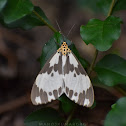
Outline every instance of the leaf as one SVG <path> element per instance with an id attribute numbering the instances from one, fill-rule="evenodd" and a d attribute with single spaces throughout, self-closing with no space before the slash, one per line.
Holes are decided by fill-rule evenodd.
<path id="1" fill-rule="evenodd" d="M 113 12 L 122 10 L 126 10 L 126 0 L 117 0 L 117 2 L 115 4 L 114 9 L 113 7 Z"/>
<path id="2" fill-rule="evenodd" d="M 43 108 L 41 109 L 36 111 L 30 114 L 24 121 L 25 126 L 39 126 L 39 125 L 43 126 L 46 125 L 44 126 L 48 125 L 52 125 L 59 126 L 60 123 L 62 119 L 59 114 L 55 109 L 49 108 Z"/>
<path id="3" fill-rule="evenodd" d="M 55 34 L 44 46 L 42 50 L 42 53 L 40 59 L 41 68 L 42 68 L 48 59 L 55 53 L 59 46 L 58 45 L 57 43 L 56 45 L 55 36 L 54 38 Z"/>
<path id="4" fill-rule="evenodd" d="M 9 24 L 6 24 L 6 27 L 13 28 L 21 28 L 25 30 L 28 30 L 36 26 L 44 26 L 45 24 L 33 13 L 31 13 L 29 14 L 24 17 Z M 45 14 L 42 9 L 38 7 L 34 7 L 34 9 L 47 23 L 51 24 Z"/>
<path id="5" fill-rule="evenodd" d="M 83 123 L 80 123 L 82 122 L 78 119 L 73 119 L 66 125 L 69 126 L 87 126 Z"/>
<path id="6" fill-rule="evenodd" d="M 3 9 L 7 2 L 7 0 L 0 0 L 0 11 Z"/>
<path id="7" fill-rule="evenodd" d="M 9 23 L 13 22 L 25 16 L 26 16 L 26 15 L 31 13 L 33 9 L 33 6 L 31 2 L 29 1 L 31 0 L 8 0 L 8 1 L 4 9 L 3 9 L 2 13 L 4 17 L 4 22 L 8 24 Z"/>
<path id="8" fill-rule="evenodd" d="M 61 110 L 63 110 L 63 112 L 67 113 L 66 114 L 71 112 L 74 108 L 75 107 L 75 103 L 68 98 L 64 93 L 59 99 L 59 100 L 61 103 Z"/>
<path id="9" fill-rule="evenodd" d="M 113 105 L 111 111 L 107 114 L 104 124 L 104 126 L 126 126 L 126 97 L 122 97 L 124 98 L 120 98 L 116 103 L 116 104 Z"/>
<path id="10" fill-rule="evenodd" d="M 113 54 L 109 54 L 111 55 L 107 55 L 96 64 L 95 71 L 96 71 L 98 75 L 98 79 L 104 84 L 108 86 L 113 86 L 121 83 L 122 84 L 126 84 L 126 60 L 122 58 L 117 55 Z"/>
<path id="11" fill-rule="evenodd" d="M 99 7 L 101 12 L 102 12 L 107 16 L 108 13 L 112 2 L 112 0 L 99 0 L 97 3 L 97 7 Z"/>
<path id="12" fill-rule="evenodd" d="M 58 31 L 57 33 L 55 33 L 51 39 L 45 44 L 42 50 L 42 54 L 40 58 L 40 60 L 41 68 L 42 68 L 48 59 L 55 53 L 62 43 L 62 42 L 66 41 L 68 45 L 72 51 L 76 55 L 79 60 L 80 58 L 80 61 L 84 67 L 87 67 L 88 66 L 88 62 L 79 56 L 79 54 L 76 48 L 72 42 L 66 38 L 62 36 Z"/>
<path id="13" fill-rule="evenodd" d="M 98 19 L 93 19 L 89 20 L 88 24 L 84 26 L 84 25 L 81 26 L 80 31 L 81 36 L 84 42 L 87 44 L 91 43 L 92 44 L 96 47 L 97 50 L 101 51 L 105 51 L 107 50 L 112 46 L 113 42 L 119 38 L 121 30 L 120 27 L 120 23 L 122 22 L 120 18 L 112 16 L 111 16 L 106 19 L 107 20 L 102 21 Z"/>

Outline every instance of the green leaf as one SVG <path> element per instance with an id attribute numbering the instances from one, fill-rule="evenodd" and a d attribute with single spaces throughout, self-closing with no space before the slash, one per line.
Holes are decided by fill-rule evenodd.
<path id="1" fill-rule="evenodd" d="M 40 59 L 41 68 L 42 68 L 49 58 L 55 53 L 59 46 L 58 45 L 55 40 L 55 33 L 54 35 L 44 46 L 42 50 L 42 53 Z"/>
<path id="2" fill-rule="evenodd" d="M 36 26 L 44 26 L 45 24 L 33 13 L 31 13 L 29 14 L 24 17 L 9 24 L 6 24 L 6 27 L 13 28 L 21 28 L 25 30 L 31 29 L 32 28 Z M 48 19 L 41 8 L 38 7 L 34 7 L 34 9 L 46 22 L 50 24 L 49 20 Z"/>
<path id="3" fill-rule="evenodd" d="M 74 44 L 69 40 L 65 37 L 64 37 L 58 32 L 56 33 L 55 33 L 51 39 L 45 44 L 42 50 L 42 54 L 40 58 L 40 60 L 41 68 L 42 68 L 48 59 L 55 53 L 62 43 L 62 42 L 66 41 L 68 45 L 72 51 L 80 61 L 84 67 L 87 67 L 88 66 L 88 62 L 79 56 L 79 54 Z"/>
<path id="4" fill-rule="evenodd" d="M 71 112 L 74 108 L 75 107 L 75 103 L 68 98 L 64 93 L 59 99 L 59 100 L 61 103 L 61 110 L 63 110 L 63 112 L 67 113 L 66 114 Z"/>
<path id="5" fill-rule="evenodd" d="M 4 22 L 8 24 L 9 23 L 13 22 L 23 17 L 32 12 L 33 8 L 33 6 L 30 0 L 8 0 L 8 1 L 4 9 L 3 9 L 2 13 L 4 17 Z"/>
<path id="6" fill-rule="evenodd" d="M 0 11 L 3 9 L 7 2 L 7 0 L 0 0 Z"/>
<path id="7" fill-rule="evenodd" d="M 112 2 L 112 0 L 99 0 L 97 3 L 97 8 L 98 6 L 101 12 L 102 12 L 107 16 L 108 13 Z"/>
<path id="8" fill-rule="evenodd" d="M 24 121 L 25 126 L 41 126 L 39 125 L 43 126 L 46 125 L 44 126 L 49 125 L 59 126 L 60 123 L 62 119 L 59 114 L 55 109 L 49 108 L 43 108 L 41 109 L 36 111 L 30 114 Z"/>
<path id="9" fill-rule="evenodd" d="M 96 47 L 97 50 L 101 51 L 105 51 L 107 50 L 112 46 L 113 42 L 119 38 L 121 30 L 120 27 L 120 23 L 122 22 L 120 18 L 112 16 L 111 16 L 106 19 L 107 20 L 102 21 L 98 19 L 93 19 L 89 20 L 88 24 L 84 26 L 84 25 L 81 26 L 80 31 L 81 36 L 84 42 L 87 44 L 91 43 L 92 44 Z"/>
<path id="10" fill-rule="evenodd" d="M 122 97 L 124 98 L 120 98 L 116 103 L 115 105 L 114 103 L 114 107 L 113 105 L 111 111 L 107 114 L 104 124 L 104 126 L 126 126 L 126 97 Z"/>
<path id="11" fill-rule="evenodd" d="M 122 84 L 126 84 L 126 60 L 125 60 L 117 55 L 113 54 L 109 54 L 111 55 L 107 55 L 96 64 L 95 71 L 96 71 L 98 75 L 98 79 L 104 84 L 108 86 L 113 86 L 121 83 Z"/>
<path id="12" fill-rule="evenodd" d="M 117 1 L 113 9 L 113 12 L 122 10 L 126 10 L 126 0 L 117 0 Z"/>
<path id="13" fill-rule="evenodd" d="M 78 119 L 73 119 L 66 125 L 69 126 L 87 126 L 83 123 L 80 123 L 82 122 Z"/>

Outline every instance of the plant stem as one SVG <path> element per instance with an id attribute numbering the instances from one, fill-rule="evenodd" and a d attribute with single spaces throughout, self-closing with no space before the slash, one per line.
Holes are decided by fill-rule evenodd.
<path id="1" fill-rule="evenodd" d="M 107 17 L 108 17 L 112 14 L 112 10 L 115 4 L 115 0 L 112 0 L 112 2 L 109 9 Z"/>
<path id="2" fill-rule="evenodd" d="M 98 53 L 98 50 L 96 48 L 95 53 L 93 59 L 88 71 L 88 72 L 89 77 L 94 67 Z"/>
<path id="3" fill-rule="evenodd" d="M 122 95 L 126 96 L 126 91 L 121 88 L 122 87 L 116 86 L 114 88 L 119 91 Z"/>
<path id="4" fill-rule="evenodd" d="M 64 125 L 64 126 L 68 126 L 67 125 L 70 121 L 72 118 L 76 108 L 76 104 L 68 118 L 67 119 Z"/>
<path id="5" fill-rule="evenodd" d="M 42 17 L 43 16 L 40 16 L 34 9 L 33 12 L 42 22 L 54 32 L 57 32 L 57 30 L 45 21 Z"/>

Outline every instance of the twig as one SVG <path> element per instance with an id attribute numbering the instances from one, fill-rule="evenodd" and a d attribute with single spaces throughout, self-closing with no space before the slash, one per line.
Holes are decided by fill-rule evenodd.
<path id="1" fill-rule="evenodd" d="M 88 71 L 88 73 L 89 77 L 94 67 L 96 60 L 96 59 L 98 55 L 98 50 L 96 48 L 95 53 L 93 59 Z"/>
<path id="2" fill-rule="evenodd" d="M 51 29 L 54 33 L 58 31 L 57 30 L 45 21 L 34 9 L 33 12 L 43 23 Z"/>
<path id="3" fill-rule="evenodd" d="M 109 9 L 107 17 L 108 17 L 112 14 L 112 10 L 115 4 L 115 0 L 112 0 L 112 2 L 110 6 L 110 9 Z"/>
<path id="4" fill-rule="evenodd" d="M 72 111 L 70 115 L 66 121 L 64 125 L 65 126 L 67 126 L 70 121 L 71 120 L 76 109 L 76 104 Z"/>

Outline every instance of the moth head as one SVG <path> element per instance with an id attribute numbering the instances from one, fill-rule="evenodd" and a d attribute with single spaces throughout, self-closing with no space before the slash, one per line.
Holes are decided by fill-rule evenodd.
<path id="1" fill-rule="evenodd" d="M 63 48 L 68 48 L 68 46 L 66 42 L 63 42 L 61 46 Z"/>
<path id="2" fill-rule="evenodd" d="M 64 55 L 65 56 L 68 52 L 72 52 L 71 51 L 68 47 L 67 43 L 65 42 L 64 41 L 58 51 L 62 53 L 62 55 Z"/>

